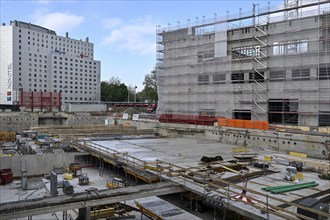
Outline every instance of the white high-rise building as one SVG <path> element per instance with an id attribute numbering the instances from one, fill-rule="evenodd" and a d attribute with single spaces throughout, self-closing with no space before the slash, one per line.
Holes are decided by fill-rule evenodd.
<path id="1" fill-rule="evenodd" d="M 9 27 L 4 24 L 0 27 L 0 104 L 15 104 L 18 100 L 18 91 L 53 92 L 62 92 L 62 102 L 87 101 L 100 101 L 100 61 L 94 60 L 94 50 L 93 43 L 90 43 L 87 37 L 85 41 L 69 38 L 68 33 L 64 37 L 56 35 L 55 31 L 36 25 L 15 20 L 10 22 Z"/>

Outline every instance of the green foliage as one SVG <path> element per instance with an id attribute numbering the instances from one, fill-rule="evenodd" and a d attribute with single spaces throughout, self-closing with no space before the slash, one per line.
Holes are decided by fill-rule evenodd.
<path id="1" fill-rule="evenodd" d="M 155 68 L 151 72 L 151 73 L 146 75 L 143 83 L 144 87 L 144 88 L 139 94 L 140 97 L 143 97 L 150 100 L 151 101 L 156 101 L 158 100 L 157 87 L 157 72 Z"/>
<path id="2" fill-rule="evenodd" d="M 112 77 L 110 80 L 101 82 L 101 101 L 105 101 L 120 102 L 127 101 L 127 95 L 128 91 L 127 86 L 123 83 L 121 83 L 120 79 L 117 77 Z"/>

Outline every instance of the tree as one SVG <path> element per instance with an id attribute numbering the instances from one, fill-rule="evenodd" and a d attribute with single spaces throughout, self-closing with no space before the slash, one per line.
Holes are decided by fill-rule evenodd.
<path id="1" fill-rule="evenodd" d="M 143 83 L 144 87 L 144 88 L 139 95 L 142 97 L 144 97 L 149 99 L 152 101 L 156 101 L 158 100 L 157 87 L 157 72 L 155 67 L 151 72 L 151 73 L 146 75 Z"/>
<path id="2" fill-rule="evenodd" d="M 109 79 L 111 80 L 101 82 L 101 101 L 114 101 L 120 102 L 127 101 L 127 91 L 128 93 L 127 86 L 123 83 L 121 83 L 121 80 L 117 77 L 113 77 Z"/>

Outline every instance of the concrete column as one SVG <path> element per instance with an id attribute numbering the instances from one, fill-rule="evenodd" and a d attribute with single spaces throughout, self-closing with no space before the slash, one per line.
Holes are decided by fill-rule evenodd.
<path id="1" fill-rule="evenodd" d="M 90 220 L 90 207 L 86 207 L 84 208 L 79 208 L 79 212 L 78 217 L 76 220 Z"/>
<path id="2" fill-rule="evenodd" d="M 244 81 L 247 82 L 249 81 L 249 73 L 244 73 Z"/>
<path id="3" fill-rule="evenodd" d="M 67 210 L 64 210 L 63 213 L 63 220 L 67 220 Z"/>
<path id="4" fill-rule="evenodd" d="M 317 67 L 312 67 L 310 71 L 310 74 L 311 78 L 316 78 L 318 74 L 318 72 Z"/>
<path id="5" fill-rule="evenodd" d="M 292 78 L 292 70 L 286 70 L 286 72 L 285 76 L 287 80 L 291 80 Z"/>

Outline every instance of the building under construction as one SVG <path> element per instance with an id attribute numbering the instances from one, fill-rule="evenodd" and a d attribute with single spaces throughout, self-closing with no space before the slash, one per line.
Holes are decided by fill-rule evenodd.
<path id="1" fill-rule="evenodd" d="M 285 0 L 283 6 L 272 7 L 265 5 L 254 4 L 251 12 L 232 15 L 228 12 L 226 17 L 215 17 L 209 20 L 196 18 L 195 22 L 189 20 L 184 26 L 178 22 L 177 27 L 169 26 L 164 28 L 157 26 L 157 65 L 159 100 L 158 111 L 165 118 L 173 118 L 177 115 L 192 116 L 222 116 L 227 118 L 257 120 L 266 120 L 271 124 L 287 124 L 303 126 L 330 126 L 330 4 L 328 0 L 311 1 Z"/>

